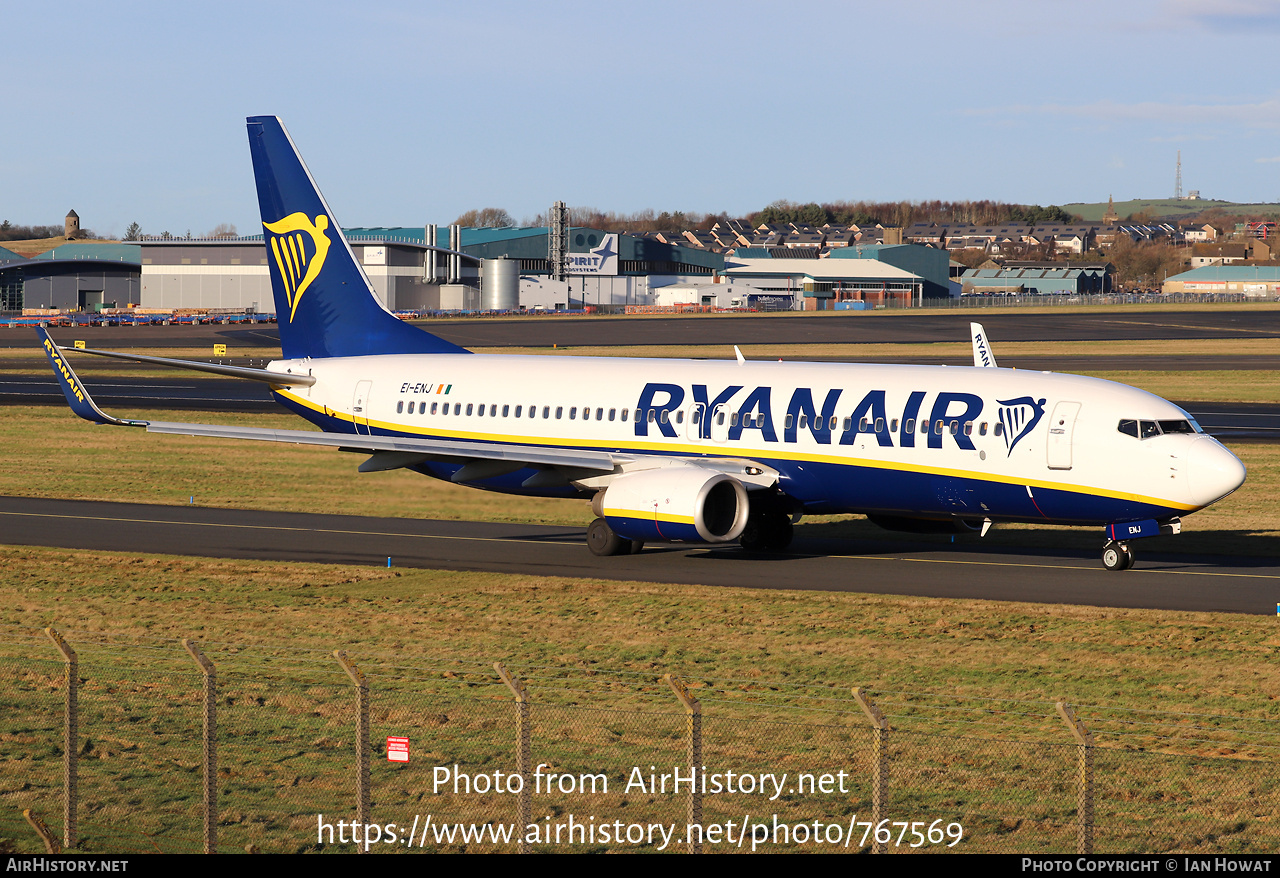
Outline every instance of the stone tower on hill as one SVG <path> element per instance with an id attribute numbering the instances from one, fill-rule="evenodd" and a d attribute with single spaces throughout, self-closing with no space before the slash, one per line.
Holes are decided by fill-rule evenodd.
<path id="1" fill-rule="evenodd" d="M 69 241 L 78 237 L 80 232 L 80 222 L 77 213 L 72 209 L 66 216 L 64 223 L 64 235 Z"/>

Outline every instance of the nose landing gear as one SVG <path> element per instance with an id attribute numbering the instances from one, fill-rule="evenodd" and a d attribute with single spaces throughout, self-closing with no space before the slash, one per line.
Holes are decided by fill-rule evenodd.
<path id="1" fill-rule="evenodd" d="M 1132 549 L 1127 543 L 1112 540 L 1108 540 L 1105 544 L 1102 551 L 1102 561 L 1106 569 L 1112 571 L 1123 571 L 1133 566 L 1136 560 L 1136 556 Z"/>

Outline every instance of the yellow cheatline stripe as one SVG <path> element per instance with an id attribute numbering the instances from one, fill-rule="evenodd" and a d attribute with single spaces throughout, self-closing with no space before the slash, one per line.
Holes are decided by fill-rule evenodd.
<path id="1" fill-rule="evenodd" d="M 667 444 L 645 441 L 610 442 L 566 437 L 525 437 L 501 434 L 435 429 L 369 419 L 368 426 L 433 438 L 449 438 L 508 443 L 519 445 L 548 445 L 564 448 L 623 448 L 623 452 L 652 452 L 695 456 L 792 460 L 804 463 L 822 463 L 970 479 L 978 481 L 1060 491 L 1163 506 L 1189 512 L 1203 508 L 1175 500 L 1062 482 L 1025 478 L 900 462 L 882 461 L 864 458 L 814 454 L 780 448 L 748 448 L 711 444 Z M 276 392 L 307 408 L 354 424 L 352 415 L 320 406 L 282 388 Z"/>
<path id="2" fill-rule="evenodd" d="M 694 516 L 684 515 L 678 515 L 667 513 L 656 513 L 651 509 L 638 510 L 634 509 L 626 509 L 615 507 L 605 508 L 605 514 L 612 517 L 627 517 L 645 521 L 655 521 L 693 525 L 695 521 Z"/>

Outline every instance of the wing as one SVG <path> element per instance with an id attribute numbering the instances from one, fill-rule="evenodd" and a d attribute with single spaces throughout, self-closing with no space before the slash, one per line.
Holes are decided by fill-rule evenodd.
<path id="1" fill-rule="evenodd" d="M 235 426 L 121 419 L 108 415 L 98 407 L 57 346 L 42 327 L 36 330 L 71 409 L 81 418 L 99 424 L 140 427 L 152 433 L 275 442 L 328 447 L 371 455 L 358 469 L 365 473 L 413 466 L 428 461 L 462 464 L 451 480 L 462 483 L 500 476 L 530 467 L 539 470 L 523 484 L 531 488 L 572 482 L 585 487 L 602 487 L 611 477 L 627 472 L 679 464 L 694 465 L 734 476 L 751 489 L 769 487 L 779 479 L 776 470 L 750 460 L 734 458 L 685 458 L 561 448 L 555 446 L 477 442 L 414 437 L 380 436 L 298 430 L 272 430 Z M 76 353 L 90 353 L 259 380 L 278 386 L 313 384 L 313 377 L 242 367 L 220 366 L 196 362 L 80 349 Z"/>

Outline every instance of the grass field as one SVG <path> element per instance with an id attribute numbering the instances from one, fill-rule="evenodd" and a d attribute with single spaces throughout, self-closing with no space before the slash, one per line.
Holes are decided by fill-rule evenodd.
<path id="1" fill-rule="evenodd" d="M 1273 618 L 1204 613 L 1184 613 L 829 593 L 755 590 L 449 571 L 413 571 L 277 562 L 224 560 L 0 546 L 0 625 L 32 628 L 50 625 L 94 639 L 107 632 L 138 644 L 189 637 L 229 650 L 235 645 L 273 646 L 289 652 L 341 650 L 401 667 L 459 659 L 484 665 L 497 659 L 527 668 L 567 667 L 604 673 L 683 674 L 698 687 L 798 686 L 839 694 L 856 684 L 887 692 L 933 692 L 959 697 L 1007 698 L 1174 711 L 1215 712 L 1280 719 L 1280 636 Z M 36 644 L 36 653 L 57 657 L 48 644 Z"/>
<path id="2" fill-rule="evenodd" d="M 1275 730 L 1280 718 L 1280 638 L 1273 618 L 694 586 L 0 547 L 0 661 L 17 685 L 0 694 L 0 845 L 35 850 L 14 809 L 34 805 L 56 816 L 59 665 L 38 626 L 62 628 L 82 655 L 85 825 L 93 850 L 193 850 L 198 809 L 198 681 L 176 638 L 200 640 L 220 668 L 225 850 L 253 841 L 268 851 L 311 850 L 316 810 L 345 813 L 350 807 L 350 688 L 330 654 L 344 648 L 372 677 L 375 737 L 412 730 L 420 766 L 456 760 L 481 770 L 510 765 L 511 708 L 489 665 L 500 659 L 532 687 L 537 756 L 579 771 L 681 759 L 683 718 L 658 676 L 681 675 L 703 702 L 709 759 L 748 769 L 857 767 L 865 780 L 866 731 L 848 696 L 850 686 L 867 686 L 892 719 L 895 815 L 962 818 L 978 851 L 1071 851 L 1074 844 L 1073 746 L 1051 705 L 1071 701 L 1099 740 L 1099 851 L 1262 851 L 1276 848 Z M 58 407 L 8 407 L 0 428 L 10 465 L 0 469 L 0 493 L 234 507 L 586 525 L 586 503 L 494 496 L 406 472 L 357 475 L 358 456 L 317 449 L 163 436 L 85 424 Z M 1280 555 L 1280 445 L 1241 445 L 1250 481 L 1227 501 L 1187 519 L 1185 535 L 1148 542 L 1155 549 Z M 508 820 L 509 802 L 424 798 L 426 775 L 397 774 L 374 758 L 379 820 L 427 810 L 463 819 Z M 580 812 L 639 819 L 681 819 L 678 804 L 653 797 L 539 800 L 548 813 Z M 1189 400 L 1217 390 L 1236 400 L 1266 373 L 1136 373 L 1130 379 L 1186 388 Z M 989 543 L 1097 546 L 1093 532 L 1012 527 L 993 530 Z M 868 810 L 865 788 L 846 798 L 779 802 L 784 817 L 834 817 Z M 800 535 L 885 535 L 853 517 L 802 523 Z M 192 420 L 299 429 L 301 420 L 285 415 L 195 415 Z M 733 819 L 761 803 L 727 797 L 707 805 L 709 819 Z M 1248 339 L 1251 352 L 1270 354 L 1275 343 Z M 959 363 L 968 359 L 967 345 L 951 345 Z M 115 412 L 171 420 L 174 413 Z"/>
<path id="3" fill-rule="evenodd" d="M 315 850 L 315 815 L 350 812 L 352 694 L 330 651 L 341 648 L 369 675 L 374 742 L 389 734 L 411 735 L 417 759 L 402 772 L 375 752 L 372 777 L 379 823 L 428 810 L 440 819 L 499 821 L 513 818 L 511 797 L 430 795 L 431 765 L 457 765 L 476 774 L 511 765 L 511 698 L 489 667 L 499 659 L 530 688 L 534 759 L 561 771 L 604 772 L 619 789 L 631 766 L 676 764 L 683 755 L 683 714 L 659 677 L 675 672 L 702 702 L 705 757 L 715 768 L 756 771 L 849 770 L 847 795 L 789 795 L 767 804 L 745 796 L 709 796 L 705 820 L 737 819 L 762 807 L 786 820 L 842 820 L 869 811 L 869 734 L 848 690 L 863 685 L 890 717 L 894 819 L 956 820 L 966 828 L 965 851 L 1068 852 L 1073 848 L 1075 746 L 1051 707 L 1069 701 L 1096 736 L 1098 851 L 1258 852 L 1274 847 L 1276 676 L 1280 639 L 1268 618 L 665 585 L 556 578 L 0 548 L 0 669 L 18 685 L 0 691 L 0 850 L 35 850 L 14 809 L 35 806 L 57 827 L 59 662 L 34 626 L 55 624 L 81 654 L 81 833 L 87 851 L 196 851 L 199 825 L 199 680 L 175 638 L 192 635 L 219 668 L 221 838 L 224 851 L 252 842 L 268 852 Z M 600 819 L 682 821 L 682 797 L 606 794 L 535 797 L 535 815 L 596 814 Z"/>

